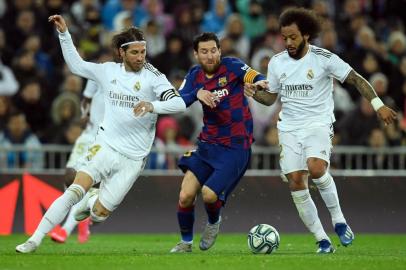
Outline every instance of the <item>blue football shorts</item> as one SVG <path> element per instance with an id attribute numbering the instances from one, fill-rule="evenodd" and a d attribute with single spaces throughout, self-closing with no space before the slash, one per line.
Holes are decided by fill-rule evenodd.
<path id="1" fill-rule="evenodd" d="M 227 147 L 222 145 L 199 142 L 197 150 L 186 152 L 179 161 L 178 165 L 184 173 L 188 170 L 194 173 L 201 185 L 201 186 L 205 185 L 215 192 L 219 198 L 221 200 L 225 203 L 228 196 L 238 184 L 248 167 L 251 156 L 251 149 L 240 149 Z"/>

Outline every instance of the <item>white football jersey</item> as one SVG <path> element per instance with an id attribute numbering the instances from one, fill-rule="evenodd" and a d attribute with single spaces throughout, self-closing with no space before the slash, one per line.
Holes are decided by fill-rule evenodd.
<path id="1" fill-rule="evenodd" d="M 269 81 L 270 92 L 277 93 L 281 96 L 282 107 L 278 124 L 278 128 L 283 131 L 289 131 L 304 127 L 314 126 L 334 123 L 335 119 L 333 112 L 334 108 L 333 97 L 333 79 L 336 78 L 342 83 L 352 69 L 350 65 L 345 62 L 335 54 L 321 48 L 309 44 L 309 50 L 305 56 L 297 60 L 289 56 L 286 50 L 272 57 L 269 63 L 268 68 L 267 80 Z"/>
<path id="2" fill-rule="evenodd" d="M 84 133 L 94 136 L 96 136 L 98 128 L 102 121 L 104 116 L 104 96 L 103 92 L 100 87 L 98 87 L 96 83 L 91 80 L 87 80 L 86 86 L 84 90 L 83 95 L 87 98 L 91 99 L 90 108 L 89 112 L 90 116 L 89 120 L 84 131 Z"/>
<path id="3" fill-rule="evenodd" d="M 131 159 L 137 160 L 142 159 L 147 156 L 151 148 L 155 135 L 155 126 L 158 114 L 153 113 L 149 113 L 142 117 L 134 117 L 133 107 L 141 100 L 150 102 L 160 100 L 161 94 L 165 91 L 174 88 L 167 79 L 165 75 L 161 73 L 149 63 L 145 63 L 143 68 L 138 72 L 126 72 L 124 64 L 120 63 L 109 62 L 98 64 L 84 61 L 79 55 L 74 46 L 70 35 L 68 31 L 59 34 L 59 37 L 64 58 L 72 73 L 76 74 L 96 82 L 103 92 L 105 100 L 105 109 L 104 118 L 102 122 L 97 136 L 101 136 L 102 140 L 115 150 Z"/>

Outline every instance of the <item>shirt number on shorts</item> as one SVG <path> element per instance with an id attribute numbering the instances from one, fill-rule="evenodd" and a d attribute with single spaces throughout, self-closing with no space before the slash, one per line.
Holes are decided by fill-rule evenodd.
<path id="1" fill-rule="evenodd" d="M 93 158 L 100 149 L 102 147 L 99 145 L 95 145 L 91 147 L 88 150 L 89 154 L 87 156 L 87 160 L 89 160 Z"/>
<path id="2" fill-rule="evenodd" d="M 183 154 L 184 157 L 189 157 L 193 154 L 192 153 L 196 151 L 197 150 L 190 150 L 192 151 L 188 151 Z"/>

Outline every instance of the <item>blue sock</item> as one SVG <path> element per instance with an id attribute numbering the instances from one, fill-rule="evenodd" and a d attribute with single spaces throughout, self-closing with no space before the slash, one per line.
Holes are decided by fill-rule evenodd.
<path id="1" fill-rule="evenodd" d="M 194 204 L 193 206 L 184 208 L 179 205 L 178 206 L 178 210 L 177 215 L 181 234 L 182 240 L 183 241 L 187 242 L 191 242 L 193 239 L 193 232 L 194 218 L 195 220 L 194 213 Z"/>
<path id="2" fill-rule="evenodd" d="M 208 217 L 208 221 L 210 224 L 214 224 L 219 221 L 221 207 L 223 205 L 221 200 L 217 200 L 216 202 L 212 203 L 205 203 L 205 207 Z"/>

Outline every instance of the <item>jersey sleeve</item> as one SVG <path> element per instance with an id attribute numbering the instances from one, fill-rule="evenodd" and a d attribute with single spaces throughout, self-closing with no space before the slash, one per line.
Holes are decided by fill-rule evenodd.
<path id="1" fill-rule="evenodd" d="M 168 90 L 174 89 L 174 87 L 169 81 L 165 75 L 161 73 L 157 76 L 155 74 L 151 77 L 153 88 L 154 93 L 155 93 L 158 100 L 160 100 L 163 93 Z"/>
<path id="2" fill-rule="evenodd" d="M 342 84 L 352 69 L 352 67 L 338 56 L 336 54 L 332 54 L 330 58 L 329 57 L 326 64 L 326 68 L 330 75 L 339 80 Z"/>
<path id="3" fill-rule="evenodd" d="M 95 81 L 91 80 L 87 80 L 87 81 L 83 94 L 83 96 L 90 99 L 94 97 L 98 89 L 97 83 Z"/>
<path id="4" fill-rule="evenodd" d="M 276 74 L 273 67 L 275 66 L 275 62 L 272 57 L 268 65 L 267 78 L 267 79 L 269 83 L 269 92 L 274 93 L 279 93 L 280 89 L 280 83 Z"/>
<path id="5" fill-rule="evenodd" d="M 88 62 L 83 60 L 77 51 L 73 43 L 72 38 L 69 32 L 65 30 L 65 32 L 59 34 L 59 38 L 62 51 L 64 59 L 70 70 L 74 74 L 97 82 L 101 82 L 104 77 L 104 64 L 99 64 Z"/>
<path id="6" fill-rule="evenodd" d="M 234 73 L 245 82 L 248 83 L 254 83 L 257 81 L 266 79 L 264 75 L 253 69 L 241 60 L 237 58 L 225 58 L 224 60 L 224 64 Z"/>
<path id="7" fill-rule="evenodd" d="M 185 77 L 180 87 L 179 88 L 179 93 L 181 97 L 184 101 L 187 107 L 188 107 L 194 103 L 197 99 L 197 91 L 200 89 L 195 89 L 195 87 L 193 87 L 193 80 L 195 76 L 194 75 L 193 68 Z"/>

